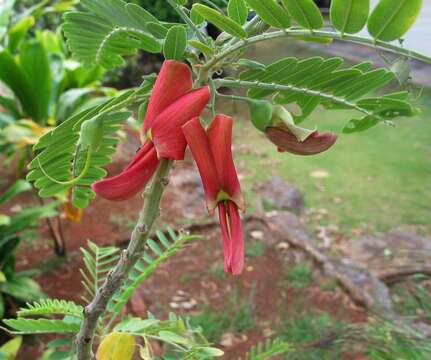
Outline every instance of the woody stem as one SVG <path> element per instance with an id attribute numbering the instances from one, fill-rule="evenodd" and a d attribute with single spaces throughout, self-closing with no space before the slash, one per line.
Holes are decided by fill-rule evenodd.
<path id="1" fill-rule="evenodd" d="M 148 191 L 142 210 L 139 215 L 139 219 L 131 235 L 131 239 L 127 248 L 121 254 L 120 260 L 109 273 L 104 283 L 99 289 L 91 303 L 84 309 L 84 318 L 81 324 L 80 331 L 76 338 L 77 360 L 88 360 L 92 358 L 92 351 L 93 341 L 99 320 L 105 311 L 110 300 L 125 279 L 127 275 L 144 253 L 147 240 L 154 222 L 160 214 L 160 204 L 161 198 L 168 181 L 168 175 L 173 162 L 172 160 L 163 159 L 160 163 L 159 167 Z"/>

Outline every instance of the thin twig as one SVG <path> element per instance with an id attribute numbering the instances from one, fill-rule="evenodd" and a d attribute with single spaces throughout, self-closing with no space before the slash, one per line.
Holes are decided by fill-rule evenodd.
<path id="1" fill-rule="evenodd" d="M 88 360 L 91 358 L 93 341 L 99 320 L 105 311 L 110 300 L 116 291 L 121 285 L 129 272 L 143 255 L 145 251 L 147 240 L 154 222 L 160 213 L 160 202 L 164 189 L 168 183 L 167 178 L 173 161 L 164 159 L 162 160 L 147 194 L 143 208 L 139 216 L 139 219 L 131 235 L 130 242 L 126 250 L 123 250 L 120 259 L 116 265 L 109 273 L 104 283 L 97 292 L 92 302 L 85 308 L 83 321 L 79 332 L 76 338 L 77 360 Z"/>
<path id="2" fill-rule="evenodd" d="M 286 29 L 254 36 L 240 41 L 228 47 L 208 61 L 203 68 L 210 69 L 229 55 L 253 44 L 268 40 L 286 37 L 297 37 L 301 38 L 308 37 L 319 37 L 338 40 L 345 41 L 372 47 L 396 54 L 404 55 L 410 58 L 422 61 L 431 65 L 431 58 L 418 52 L 409 50 L 393 44 L 362 36 L 342 34 L 334 31 L 315 31 L 311 34 L 309 30 Z"/>

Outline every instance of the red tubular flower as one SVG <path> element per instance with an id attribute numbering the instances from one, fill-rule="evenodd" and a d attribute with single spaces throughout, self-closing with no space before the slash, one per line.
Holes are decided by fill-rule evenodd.
<path id="1" fill-rule="evenodd" d="M 207 200 L 208 213 L 213 214 L 217 206 L 223 238 L 224 256 L 224 265 L 225 271 L 237 275 L 241 273 L 244 266 L 244 240 L 239 210 L 245 211 L 245 202 L 241 190 L 231 151 L 232 139 L 232 129 L 233 123 L 232 118 L 224 115 L 217 115 L 206 132 L 197 117 L 182 126 L 183 132 L 199 169 Z"/>
<path id="2" fill-rule="evenodd" d="M 321 134 L 317 131 L 313 132 L 307 139 L 301 142 L 287 129 L 280 127 L 268 127 L 264 130 L 266 135 L 270 141 L 277 145 L 280 152 L 286 151 L 298 155 L 314 155 L 325 151 L 334 145 L 337 139 L 337 135 L 330 133 Z"/>
<path id="3" fill-rule="evenodd" d="M 204 109 L 210 98 L 209 87 L 203 87 L 196 89 L 192 89 L 192 73 L 186 64 L 171 60 L 164 62 L 153 89 L 143 126 L 143 145 L 129 164 L 119 175 L 96 182 L 92 187 L 97 194 L 105 199 L 118 201 L 127 199 L 140 192 L 154 174 L 158 166 L 159 159 L 166 158 L 177 160 L 183 160 L 187 144 L 180 127 L 191 119 L 200 115 Z"/>

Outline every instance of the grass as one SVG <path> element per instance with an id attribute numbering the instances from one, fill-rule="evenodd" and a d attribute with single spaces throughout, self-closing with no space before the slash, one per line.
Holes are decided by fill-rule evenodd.
<path id="1" fill-rule="evenodd" d="M 247 244 L 245 251 L 245 254 L 250 257 L 259 257 L 264 255 L 266 251 L 266 246 L 264 242 L 260 241 L 248 241 Z"/>
<path id="2" fill-rule="evenodd" d="M 312 282 L 313 278 L 312 269 L 312 263 L 303 261 L 305 262 L 300 263 L 289 269 L 288 273 L 286 275 L 286 282 L 290 285 L 296 288 L 305 288 L 309 286 Z"/>
<path id="3" fill-rule="evenodd" d="M 291 317 L 283 319 L 277 335 L 281 339 L 291 344 L 295 351 L 289 354 L 285 359 L 294 360 L 318 360 L 322 359 L 329 360 L 333 360 L 340 359 L 340 354 L 335 347 L 330 347 L 326 349 L 310 347 L 309 345 L 314 342 L 320 340 L 330 333 L 343 325 L 332 318 L 327 314 L 322 314 L 318 315 L 308 313 L 304 314 L 296 314 Z"/>
<path id="4" fill-rule="evenodd" d="M 228 306 L 224 307 L 223 311 L 218 311 L 208 308 L 204 309 L 201 313 L 190 317 L 190 321 L 191 325 L 201 327 L 206 338 L 212 343 L 218 344 L 224 334 L 230 332 L 243 334 L 248 330 L 256 327 L 255 315 L 252 300 L 254 296 L 254 291 L 252 290 L 249 297 L 244 299 L 241 299 L 237 291 L 233 291 L 228 300 Z"/>

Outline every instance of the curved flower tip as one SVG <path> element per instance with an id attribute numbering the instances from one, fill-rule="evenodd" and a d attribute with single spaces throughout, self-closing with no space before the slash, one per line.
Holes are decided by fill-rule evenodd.
<path id="1" fill-rule="evenodd" d="M 141 191 L 154 174 L 157 169 L 159 162 L 155 148 L 151 143 L 147 143 L 138 152 L 130 163 L 120 174 L 97 182 L 92 185 L 92 189 L 101 197 L 112 201 L 118 201 L 125 200 L 132 197 Z"/>
<path id="2" fill-rule="evenodd" d="M 289 131 L 280 127 L 266 127 L 265 133 L 269 140 L 277 146 L 280 151 L 286 151 L 298 155 L 313 155 L 321 153 L 327 150 L 333 146 L 337 140 L 337 135 L 332 133 L 327 133 L 321 134 L 317 131 L 311 134 L 305 141 L 301 142 Z"/>

